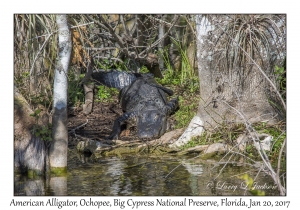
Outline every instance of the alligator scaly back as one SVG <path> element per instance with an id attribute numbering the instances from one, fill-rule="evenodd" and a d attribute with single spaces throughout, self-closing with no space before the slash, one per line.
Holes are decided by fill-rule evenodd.
<path id="1" fill-rule="evenodd" d="M 119 96 L 119 100 L 124 113 L 124 114 L 116 119 L 113 126 L 112 132 L 108 139 L 118 139 L 121 129 L 121 124 L 136 125 L 137 129 L 137 136 L 142 139 L 158 138 L 166 132 L 167 128 L 167 118 L 178 109 L 178 97 L 175 98 L 168 101 L 167 95 L 173 95 L 173 91 L 158 84 L 152 74 L 148 73 L 145 74 L 122 72 L 114 70 L 109 72 L 101 70 L 94 70 L 92 76 L 94 80 L 106 86 L 116 88 L 120 90 Z"/>

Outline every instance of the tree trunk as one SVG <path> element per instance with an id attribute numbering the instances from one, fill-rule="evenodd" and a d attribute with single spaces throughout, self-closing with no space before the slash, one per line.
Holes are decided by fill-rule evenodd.
<path id="1" fill-rule="evenodd" d="M 44 174 L 45 170 L 46 150 L 45 143 L 38 137 L 34 136 L 32 132 L 33 128 L 37 123 L 34 117 L 30 116 L 33 112 L 26 100 L 15 88 L 14 93 L 14 165 L 15 171 L 25 172 L 29 173 L 30 171 L 37 175 Z M 47 124 L 47 120 L 46 120 L 41 123 Z"/>
<path id="2" fill-rule="evenodd" d="M 158 61 L 159 65 L 159 67 L 162 71 L 164 68 L 164 61 L 163 57 L 164 49 L 164 41 L 163 37 L 165 33 L 165 27 L 163 23 L 160 23 L 158 30 L 158 40 L 161 39 L 162 39 L 160 43 L 158 45 L 158 50 L 162 53 L 160 54 L 159 55 Z M 163 21 L 165 20 L 165 16 L 163 15 L 161 15 L 161 20 Z"/>
<path id="3" fill-rule="evenodd" d="M 68 27 L 67 16 L 65 15 L 57 15 L 56 19 L 58 27 L 59 49 L 58 60 L 56 65 L 54 83 L 53 120 L 52 118 L 53 128 L 52 132 L 53 136 L 53 140 L 49 152 L 50 170 L 55 173 L 66 172 L 67 162 L 68 141 L 67 118 L 67 101 L 68 79 L 67 77 L 70 58 L 72 48 L 71 35 L 70 31 Z"/>
<path id="4" fill-rule="evenodd" d="M 83 84 L 85 95 L 85 104 L 83 104 L 83 113 L 86 115 L 90 114 L 92 112 L 93 104 L 93 100 L 94 100 L 93 98 L 94 94 L 93 89 L 94 91 L 94 84 L 92 83 L 88 84 Z"/>
<path id="5" fill-rule="evenodd" d="M 242 66 L 238 68 L 236 67 L 227 71 L 221 66 L 216 65 L 216 55 L 212 51 L 214 44 L 211 39 L 214 34 L 212 35 L 213 27 L 209 21 L 205 16 L 201 19 L 201 15 L 196 16 L 198 70 L 200 83 L 200 100 L 197 114 L 192 121 L 184 133 L 174 144 L 174 146 L 180 146 L 188 142 L 192 137 L 201 135 L 204 129 L 209 130 L 221 125 L 231 123 L 243 123 L 266 122 L 272 124 L 277 122 L 282 118 L 278 112 L 269 102 L 270 95 L 271 91 L 270 84 L 254 65 Z"/>
<path id="6" fill-rule="evenodd" d="M 224 123 L 245 123 L 246 121 L 250 123 L 259 122 L 267 122 L 272 124 L 278 121 L 279 117 L 278 112 L 273 108 L 269 102 L 270 90 L 270 84 L 254 64 L 246 64 L 243 66 L 236 66 L 228 70 L 221 66 L 216 65 L 217 56 L 211 51 L 213 45 L 212 38 L 215 35 L 204 34 L 201 29 L 206 23 L 211 31 L 212 29 L 208 20 L 202 19 L 201 23 L 199 23 L 199 15 L 197 18 L 198 21 L 197 26 L 198 63 L 200 84 L 200 90 L 201 98 L 197 115 L 199 116 L 204 123 L 204 127 L 208 129 L 213 128 Z"/>

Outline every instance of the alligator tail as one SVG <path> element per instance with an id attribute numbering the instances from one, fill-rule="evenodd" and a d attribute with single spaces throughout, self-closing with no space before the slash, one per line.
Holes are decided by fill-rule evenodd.
<path id="1" fill-rule="evenodd" d="M 116 88 L 120 90 L 126 86 L 130 85 L 133 81 L 135 81 L 138 75 L 134 73 L 123 72 L 115 70 L 108 71 L 100 70 L 93 70 L 92 77 L 95 80 L 105 86 L 110 87 Z"/>

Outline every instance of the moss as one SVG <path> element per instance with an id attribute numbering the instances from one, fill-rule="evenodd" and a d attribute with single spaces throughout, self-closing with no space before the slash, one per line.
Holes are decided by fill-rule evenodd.
<path id="1" fill-rule="evenodd" d="M 53 174 L 57 176 L 66 176 L 67 174 L 67 167 L 51 167 L 50 170 L 51 174 Z"/>
<path id="2" fill-rule="evenodd" d="M 35 178 L 35 177 L 43 175 L 43 172 L 38 170 L 28 170 L 27 173 L 28 178 Z"/>
<path id="3" fill-rule="evenodd" d="M 139 152 L 140 150 L 140 148 L 134 147 L 117 147 L 119 148 L 115 148 L 109 151 L 106 151 L 102 153 L 106 156 L 116 156 L 120 157 L 125 154 L 135 154 Z"/>

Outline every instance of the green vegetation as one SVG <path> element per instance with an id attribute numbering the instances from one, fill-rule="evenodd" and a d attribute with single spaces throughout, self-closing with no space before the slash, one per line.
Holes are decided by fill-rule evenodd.
<path id="1" fill-rule="evenodd" d="M 97 98 L 96 101 L 101 102 L 109 102 L 114 100 L 116 99 L 111 96 L 117 96 L 119 91 L 115 88 L 111 88 L 101 85 L 100 85 L 96 88 L 98 88 L 97 94 Z"/>
<path id="2" fill-rule="evenodd" d="M 51 167 L 50 169 L 50 173 L 55 175 L 56 176 L 63 177 L 67 176 L 67 167 Z"/>
<path id="3" fill-rule="evenodd" d="M 49 124 L 45 126 L 35 125 L 34 126 L 32 131 L 35 136 L 40 138 L 41 140 L 46 141 L 52 141 L 52 124 L 49 123 Z"/>
<path id="4" fill-rule="evenodd" d="M 188 58 L 186 49 L 184 50 L 180 43 L 174 39 L 172 40 L 177 47 L 180 53 L 181 61 L 181 69 L 175 71 L 172 67 L 168 53 L 168 48 L 167 46 L 161 54 L 164 60 L 164 63 L 167 69 L 163 73 L 163 78 L 161 79 L 157 78 L 156 80 L 162 85 L 166 86 L 173 90 L 175 95 L 179 96 L 179 110 L 174 114 L 176 123 L 174 128 L 181 128 L 186 127 L 197 112 L 200 97 L 199 92 L 199 79 L 197 73 L 196 75 L 196 70 L 191 67 L 190 61 Z"/>
<path id="5" fill-rule="evenodd" d="M 129 64 L 129 60 L 127 59 L 123 62 L 118 62 L 114 60 L 108 59 L 100 59 L 102 60 L 97 60 L 97 62 L 96 63 L 99 68 L 99 69 L 108 70 L 114 69 L 124 71 L 128 71 L 127 65 Z"/>
<path id="6" fill-rule="evenodd" d="M 286 72 L 285 61 L 282 67 L 275 66 L 275 69 L 274 74 L 275 72 L 276 81 L 278 82 L 279 86 L 279 90 L 284 100 L 286 100 Z"/>
<path id="7" fill-rule="evenodd" d="M 286 136 L 286 127 L 285 123 L 280 123 L 274 126 L 270 126 L 265 123 L 258 123 L 260 124 L 255 124 L 254 128 L 259 132 L 257 133 L 263 133 L 271 135 L 273 138 L 273 140 L 271 146 L 271 151 L 270 151 L 267 153 L 269 157 L 271 163 L 276 169 L 280 151 L 282 147 L 283 141 L 285 140 Z M 284 169 L 286 168 L 286 159 L 285 154 L 281 160 L 281 163 Z"/>
<path id="8" fill-rule="evenodd" d="M 52 141 L 52 124 L 42 125 L 39 124 L 39 120 L 41 111 L 41 109 L 36 109 L 33 114 L 31 114 L 29 115 L 33 117 L 36 119 L 36 123 L 33 127 L 32 130 L 33 135 L 34 135 L 44 141 Z"/>
<path id="9" fill-rule="evenodd" d="M 198 98 L 193 98 L 186 96 L 179 96 L 179 104 L 180 108 L 175 114 L 175 118 L 177 123 L 175 126 L 175 128 L 180 128 L 188 126 L 191 120 L 196 114 L 198 106 Z"/>
<path id="10" fill-rule="evenodd" d="M 69 71 L 68 80 L 68 100 L 69 106 L 73 106 L 78 107 L 84 103 L 85 98 L 84 91 L 83 87 L 81 83 L 82 78 L 84 78 L 84 74 L 80 74 L 78 79 L 77 77 L 76 79 L 76 73 L 75 75 L 74 71 Z"/>
<path id="11" fill-rule="evenodd" d="M 206 145 L 216 143 L 225 143 L 234 146 L 235 142 L 235 141 L 238 137 L 240 135 L 245 132 L 245 128 L 244 124 L 223 124 L 223 125 L 219 127 L 214 131 L 204 131 L 202 135 L 197 137 L 195 137 L 189 142 L 180 148 L 182 149 L 182 150 L 199 145 Z"/>
<path id="12" fill-rule="evenodd" d="M 206 133 L 203 134 L 203 135 L 196 137 L 194 137 L 190 140 L 192 141 L 190 141 L 184 145 L 180 147 L 180 150 L 186 150 L 186 149 L 194 147 L 200 145 L 206 145 L 208 144 L 207 139 Z"/>
<path id="13" fill-rule="evenodd" d="M 32 179 L 38 177 L 39 177 L 44 173 L 42 171 L 36 170 L 28 170 L 27 173 L 28 178 Z"/>
<path id="14" fill-rule="evenodd" d="M 195 137 L 189 142 L 180 148 L 181 150 L 185 150 L 189 148 L 194 147 L 198 145 L 209 145 L 215 143 L 223 143 L 234 146 L 238 143 L 236 141 L 239 136 L 247 132 L 244 124 L 223 124 L 217 128 L 213 131 L 205 131 L 201 136 Z M 270 125 L 266 123 L 262 122 L 263 123 L 257 123 L 253 124 L 253 128 L 260 134 L 267 134 L 272 136 L 273 140 L 271 146 L 271 150 L 266 152 L 271 163 L 274 168 L 277 168 L 278 159 L 283 142 L 286 137 L 286 128 L 285 123 L 281 123 L 274 125 Z M 255 147 L 251 140 L 246 146 L 244 153 L 249 157 L 255 160 L 259 159 L 259 155 Z M 283 172 L 286 168 L 286 159 L 284 155 L 281 160 L 281 164 Z"/>

